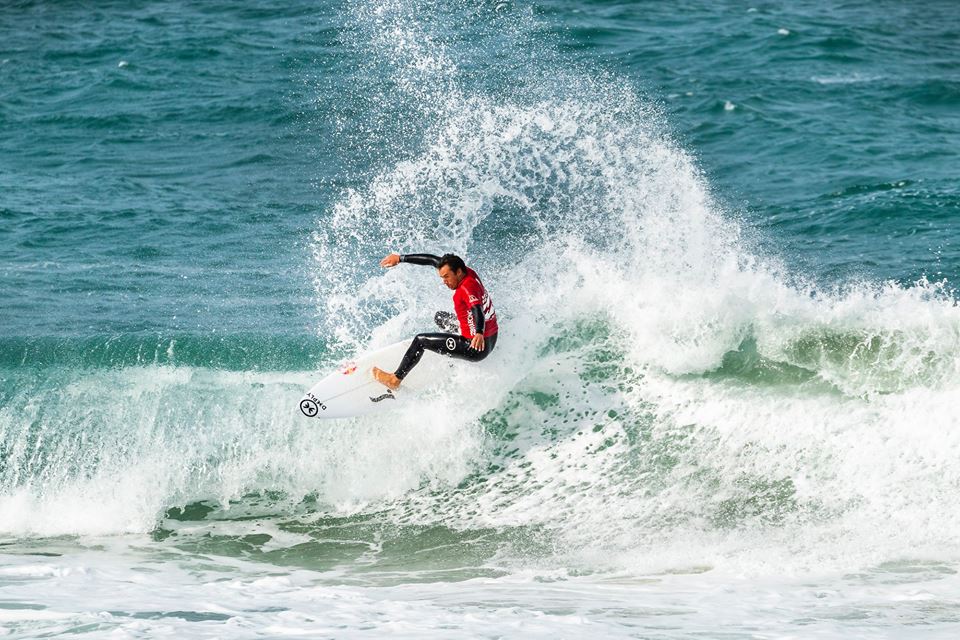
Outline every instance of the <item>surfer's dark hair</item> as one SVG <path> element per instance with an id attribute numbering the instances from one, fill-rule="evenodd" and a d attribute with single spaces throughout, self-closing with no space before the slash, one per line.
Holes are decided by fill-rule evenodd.
<path id="1" fill-rule="evenodd" d="M 438 264 L 437 269 L 441 269 L 445 265 L 450 267 L 453 272 L 466 272 L 467 268 L 462 258 L 452 253 L 442 255 Z"/>

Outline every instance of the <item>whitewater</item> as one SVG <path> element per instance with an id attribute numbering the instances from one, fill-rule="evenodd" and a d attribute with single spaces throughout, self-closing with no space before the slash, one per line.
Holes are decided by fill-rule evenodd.
<path id="1" fill-rule="evenodd" d="M 9 637 L 452 638 L 872 638 L 955 637 L 960 623 L 960 465 L 960 307 L 945 269 L 895 279 L 850 271 L 811 272 L 706 173 L 697 150 L 675 133 L 668 100 L 639 87 L 609 63 L 571 59 L 547 9 L 517 3 L 347 2 L 318 19 L 314 56 L 336 70 L 336 79 L 300 66 L 299 89 L 324 117 L 314 129 L 302 103 L 297 117 L 270 116 L 337 149 L 338 159 L 311 179 L 325 195 L 320 205 L 265 219 L 269 226 L 288 224 L 286 240 L 198 214 L 129 215 L 139 233 L 167 229 L 171 246 L 133 252 L 146 283 L 184 281 L 137 300 L 124 286 L 93 285 L 110 244 L 84 268 L 53 268 L 76 282 L 61 293 L 83 299 L 65 331 L 42 331 L 26 320 L 0 338 L 0 634 Z M 303 391 L 346 358 L 423 332 L 450 294 L 426 268 L 376 266 L 388 252 L 458 252 L 480 273 L 495 301 L 501 328 L 496 353 L 480 364 L 459 366 L 416 402 L 393 412 L 325 423 L 305 419 L 296 408 Z M 90 246 L 92 236 L 58 227 L 47 243 L 17 244 L 3 267 L 9 284 L 35 290 L 36 309 L 48 304 L 41 251 Z M 137 30 L 181 23 L 162 13 L 137 19 Z M 237 44 L 249 55 L 270 47 L 242 29 Z M 178 320 L 158 321 L 159 300 L 182 305 Z M 216 55 L 190 39 L 183 63 Z M 277 289 L 303 298 L 295 310 L 269 298 Z M 218 295 L 238 271 L 251 288 Z M 2 218 L 13 226 L 30 217 L 11 203 Z M 225 238 L 213 249 L 192 238 L 198 219 L 202 236 Z M 296 163 L 321 162 L 317 149 L 288 156 Z M 238 107 L 226 114 L 239 125 L 258 119 Z M 277 207 L 281 188 L 267 188 L 262 209 Z M 591 27 L 602 35 L 611 16 L 599 11 Z M 216 167 L 209 175 L 245 170 L 240 162 Z M 148 73 L 146 61 L 114 67 Z M 744 109 L 723 99 L 717 114 Z M 281 33 L 313 9 L 274 27 Z M 172 191 L 194 178 L 170 177 Z M 246 319 L 249 300 L 266 300 Z M 298 323 L 297 333 L 270 328 Z"/>

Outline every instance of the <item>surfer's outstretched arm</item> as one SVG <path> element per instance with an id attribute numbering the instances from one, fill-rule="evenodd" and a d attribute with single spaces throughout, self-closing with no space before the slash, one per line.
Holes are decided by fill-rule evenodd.
<path id="1" fill-rule="evenodd" d="M 402 262 L 412 264 L 432 266 L 435 268 L 439 268 L 441 257 L 430 254 L 398 254 L 394 253 L 385 257 L 380 263 L 382 267 L 392 267 Z"/>

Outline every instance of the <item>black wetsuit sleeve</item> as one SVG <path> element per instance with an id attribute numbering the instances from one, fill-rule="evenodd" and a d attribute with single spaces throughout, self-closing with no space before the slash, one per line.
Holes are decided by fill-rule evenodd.
<path id="1" fill-rule="evenodd" d="M 475 335 L 483 335 L 484 331 L 484 316 L 481 304 L 478 304 L 469 309 L 474 321 Z"/>
<path id="2" fill-rule="evenodd" d="M 438 269 L 441 257 L 430 254 L 406 254 L 404 255 L 400 255 L 400 262 L 421 265 L 433 266 L 433 267 Z"/>

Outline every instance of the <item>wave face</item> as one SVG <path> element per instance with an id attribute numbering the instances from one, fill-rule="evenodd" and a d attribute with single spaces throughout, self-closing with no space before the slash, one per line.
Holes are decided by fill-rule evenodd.
<path id="1" fill-rule="evenodd" d="M 598 73 L 566 56 L 563 34 L 550 34 L 542 15 L 508 4 L 385 1 L 347 4 L 336 79 L 314 78 L 318 103 L 327 110 L 345 179 L 329 183 L 331 205 L 316 216 L 304 257 L 316 310 L 316 334 L 241 331 L 267 322 L 226 322 L 231 331 L 223 338 L 187 331 L 179 323 L 147 338 L 143 330 L 60 338 L 11 336 L 0 342 L 0 532 L 17 538 L 145 532 L 206 548 L 189 524 L 256 520 L 297 541 L 282 562 L 324 567 L 365 554 L 346 533 L 334 550 L 317 541 L 353 525 L 410 551 L 466 541 L 473 566 L 542 564 L 593 571 L 616 569 L 643 572 L 710 567 L 753 573 L 854 568 L 909 556 L 945 557 L 957 548 L 960 433 L 955 407 L 960 387 L 960 307 L 946 282 L 819 278 L 801 269 L 740 211 L 725 203 L 668 124 L 671 110 L 611 71 Z M 458 367 L 414 408 L 329 425 L 304 422 L 295 403 L 321 370 L 358 351 L 423 331 L 434 311 L 450 304 L 433 271 L 406 265 L 383 273 L 376 262 L 390 251 L 459 252 L 480 273 L 494 298 L 502 330 L 496 353 L 481 365 Z M 242 552 L 277 562 L 276 543 L 252 540 Z M 399 551 L 383 564 L 406 561 Z"/>

